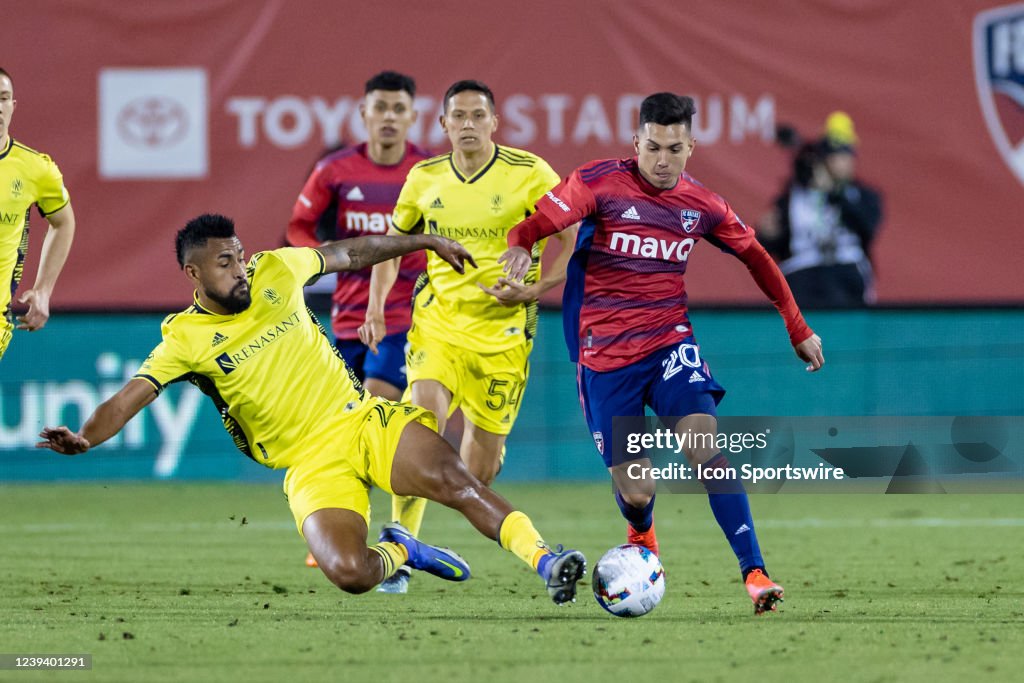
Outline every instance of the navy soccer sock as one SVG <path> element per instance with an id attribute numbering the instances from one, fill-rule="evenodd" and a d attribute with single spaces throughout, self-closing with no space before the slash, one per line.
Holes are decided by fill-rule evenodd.
<path id="1" fill-rule="evenodd" d="M 717 470 L 730 467 L 729 462 L 722 453 L 719 453 L 702 465 L 701 481 L 707 492 L 712 511 L 739 562 L 740 568 L 744 575 L 751 569 L 764 566 L 755 532 L 747 495 L 740 479 L 716 479 L 708 475 Z"/>
<path id="2" fill-rule="evenodd" d="M 617 489 L 615 495 L 615 499 L 618 505 L 622 515 L 634 529 L 639 532 L 644 532 L 650 529 L 653 523 L 653 511 L 656 496 L 652 495 L 651 499 L 645 507 L 641 508 L 634 507 L 628 504 L 623 498 Z"/>

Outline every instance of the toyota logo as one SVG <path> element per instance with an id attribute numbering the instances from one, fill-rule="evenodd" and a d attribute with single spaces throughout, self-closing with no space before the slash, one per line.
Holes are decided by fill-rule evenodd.
<path id="1" fill-rule="evenodd" d="M 184 138 L 188 128 L 188 117 L 186 109 L 178 102 L 167 97 L 155 96 L 148 96 L 131 101 L 120 110 L 117 119 L 117 129 L 120 137 L 133 146 L 151 148 L 170 147 Z"/>

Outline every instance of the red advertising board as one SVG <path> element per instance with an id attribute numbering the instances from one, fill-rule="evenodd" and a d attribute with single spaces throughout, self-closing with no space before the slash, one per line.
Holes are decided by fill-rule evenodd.
<path id="1" fill-rule="evenodd" d="M 13 74 L 18 105 L 12 126 L 13 137 L 54 157 L 64 174 L 80 225 L 75 247 L 53 301 L 57 307 L 179 307 L 191 294 L 173 256 L 173 232 L 191 216 L 211 210 L 235 217 L 249 252 L 280 245 L 292 204 L 317 153 L 340 140 L 357 141 L 362 133 L 357 107 L 365 78 L 386 67 L 406 72 L 418 79 L 420 116 L 413 138 L 438 152 L 448 147 L 436 121 L 441 93 L 452 81 L 470 77 L 488 82 L 498 97 L 499 142 L 539 153 L 563 175 L 589 159 L 629 155 L 638 102 L 645 94 L 666 89 L 695 96 L 699 112 L 694 128 L 698 146 L 687 170 L 727 198 L 748 223 L 756 223 L 789 173 L 789 155 L 773 143 L 775 125 L 786 122 L 813 136 L 834 109 L 849 112 L 858 130 L 860 175 L 883 191 L 887 215 L 875 251 L 880 302 L 1024 302 L 1020 229 L 1024 208 L 1024 4 L 1002 7 L 991 0 L 817 0 L 813 2 L 750 3 L 584 0 L 459 3 L 398 0 L 389 4 L 255 0 L 124 3 L 116 0 L 6 0 L 3 67 Z M 692 302 L 753 302 L 762 299 L 742 265 L 705 244 L 689 262 L 688 283 Z M 44 224 L 34 216 L 33 254 L 24 279 L 31 283 Z"/>

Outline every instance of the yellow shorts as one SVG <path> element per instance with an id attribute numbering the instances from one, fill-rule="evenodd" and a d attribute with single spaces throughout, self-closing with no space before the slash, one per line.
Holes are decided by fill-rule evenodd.
<path id="1" fill-rule="evenodd" d="M 3 316 L 0 316 L 0 359 L 2 359 L 11 341 L 14 327 L 10 320 Z"/>
<path id="2" fill-rule="evenodd" d="M 348 417 L 335 429 L 308 445 L 310 455 L 288 469 L 284 481 L 284 491 L 300 534 L 305 519 L 315 511 L 326 508 L 341 508 L 354 511 L 361 515 L 369 527 L 370 517 L 369 490 L 372 485 L 392 494 L 390 483 L 393 459 L 402 433 L 410 422 L 416 421 L 436 431 L 438 422 L 432 412 L 416 406 L 372 398 L 363 412 Z"/>
<path id="3" fill-rule="evenodd" d="M 413 326 L 408 335 L 408 348 L 406 360 L 407 378 L 410 386 L 418 380 L 436 380 L 453 394 L 448 416 L 461 406 L 464 416 L 478 427 L 499 435 L 506 435 L 510 433 L 517 417 L 529 374 L 529 355 L 532 348 L 532 341 L 505 351 L 489 354 L 473 352 L 435 338 L 427 339 Z"/>

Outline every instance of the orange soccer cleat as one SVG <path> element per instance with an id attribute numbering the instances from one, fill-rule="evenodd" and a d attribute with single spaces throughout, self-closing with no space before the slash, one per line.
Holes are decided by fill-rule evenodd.
<path id="1" fill-rule="evenodd" d="M 627 543 L 644 547 L 648 549 L 660 558 L 659 546 L 656 535 L 653 522 L 651 526 L 646 532 L 639 532 L 633 528 L 632 524 L 627 524 Z"/>
<path id="2" fill-rule="evenodd" d="M 778 603 L 783 602 L 784 589 L 769 578 L 759 567 L 749 572 L 745 580 L 746 588 L 754 604 L 755 614 L 759 615 L 767 611 L 776 611 Z"/>
<path id="3" fill-rule="evenodd" d="M 312 568 L 318 568 L 318 563 L 311 552 L 306 555 L 305 564 L 306 566 Z"/>

